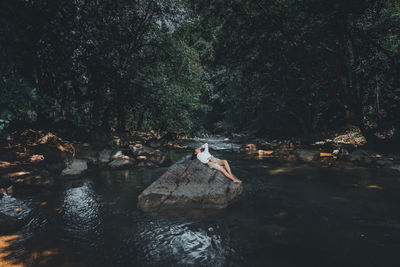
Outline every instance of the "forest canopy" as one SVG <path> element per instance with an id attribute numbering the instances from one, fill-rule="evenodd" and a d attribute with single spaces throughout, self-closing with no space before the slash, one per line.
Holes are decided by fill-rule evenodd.
<path id="1" fill-rule="evenodd" d="M 75 125 L 145 131 L 152 129 L 170 131 L 187 134 L 249 132 L 257 135 L 277 137 L 306 136 L 317 132 L 333 130 L 352 125 L 358 127 L 367 140 L 373 141 L 379 132 L 395 138 L 400 138 L 400 0 L 354 0 L 350 1 L 304 0 L 228 0 L 185 1 L 181 0 L 110 0 L 98 1 L 76 0 L 2 0 L 0 6 L 0 130 L 16 122 L 47 122 L 68 121 Z"/>

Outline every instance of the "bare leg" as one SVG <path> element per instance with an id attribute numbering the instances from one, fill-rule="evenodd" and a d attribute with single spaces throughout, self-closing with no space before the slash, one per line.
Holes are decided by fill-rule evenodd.
<path id="1" fill-rule="evenodd" d="M 224 166 L 228 173 L 232 176 L 234 175 L 232 173 L 230 167 L 227 161 L 225 160 L 215 161 L 217 160 L 211 159 L 210 160 L 211 162 L 221 166 Z"/>
<path id="2" fill-rule="evenodd" d="M 230 167 L 227 161 L 226 160 L 222 160 L 217 163 L 218 164 L 225 167 L 225 168 L 229 174 L 233 176 L 232 172 L 231 171 Z"/>
<path id="3" fill-rule="evenodd" d="M 215 169 L 219 171 L 225 176 L 229 179 L 233 181 L 235 183 L 240 183 L 241 181 L 235 178 L 230 174 L 221 166 L 214 164 L 209 164 L 210 167 Z"/>

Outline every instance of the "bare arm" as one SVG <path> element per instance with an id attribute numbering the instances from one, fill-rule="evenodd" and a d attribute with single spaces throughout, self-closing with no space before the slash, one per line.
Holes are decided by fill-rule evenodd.
<path id="1" fill-rule="evenodd" d="M 206 143 L 204 144 L 199 147 L 195 149 L 195 152 L 196 154 L 201 152 L 201 151 L 204 147 L 204 151 L 207 151 L 208 153 L 208 143 Z"/>
<path id="2" fill-rule="evenodd" d="M 203 145 L 204 147 L 205 152 L 208 152 L 208 143 L 206 143 Z"/>

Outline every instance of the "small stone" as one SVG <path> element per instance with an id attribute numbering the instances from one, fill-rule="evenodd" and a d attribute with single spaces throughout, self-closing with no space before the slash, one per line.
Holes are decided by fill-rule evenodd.
<path id="1" fill-rule="evenodd" d="M 111 157 L 113 159 L 115 159 L 120 158 L 124 156 L 122 151 L 120 150 L 118 150 L 118 151 L 114 153 Z"/>
<path id="2" fill-rule="evenodd" d="M 6 189 L 7 194 L 9 195 L 13 194 L 14 190 L 14 188 L 12 185 L 10 186 Z"/>
<path id="3" fill-rule="evenodd" d="M 131 145 L 129 146 L 133 155 L 136 156 L 140 154 L 140 153 L 143 149 L 143 145 L 141 144 L 134 144 L 136 145 Z"/>
<path id="4" fill-rule="evenodd" d="M 111 157 L 111 150 L 105 149 L 99 152 L 99 162 L 102 163 L 108 163 L 110 161 Z"/>
<path id="5" fill-rule="evenodd" d="M 384 166 L 392 164 L 392 161 L 388 160 L 385 160 L 381 159 L 383 160 L 378 160 L 377 159 L 376 164 L 380 166 Z"/>
<path id="6" fill-rule="evenodd" d="M 400 172 L 400 164 L 391 164 L 393 165 L 388 165 L 387 167 L 392 170 L 399 172 Z"/>
<path id="7" fill-rule="evenodd" d="M 313 161 L 319 154 L 319 152 L 318 151 L 303 149 L 299 149 L 295 151 L 295 153 L 299 159 L 304 161 L 309 162 Z"/>
<path id="8" fill-rule="evenodd" d="M 132 160 L 125 158 L 121 157 L 111 161 L 108 165 L 112 168 L 116 168 L 129 167 L 133 166 L 133 164 Z"/>

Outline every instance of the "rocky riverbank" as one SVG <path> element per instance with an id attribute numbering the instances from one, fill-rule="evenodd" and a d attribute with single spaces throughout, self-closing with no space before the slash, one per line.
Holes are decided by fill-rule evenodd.
<path id="1" fill-rule="evenodd" d="M 164 132 L 118 132 L 102 133 L 95 131 L 87 133 L 88 138 L 82 141 L 60 137 L 52 132 L 43 130 L 26 129 L 20 131 L 16 131 L 6 137 L 0 138 L 0 191 L 12 193 L 14 186 L 45 187 L 52 187 L 59 181 L 82 178 L 88 172 L 98 169 L 125 169 L 162 166 L 171 164 L 167 161 L 165 152 L 171 149 L 189 151 L 193 148 L 182 143 L 177 136 Z M 306 142 L 299 140 L 270 140 L 241 135 L 236 135 L 229 138 L 221 138 L 221 142 L 232 145 L 227 145 L 232 151 L 248 153 L 258 158 L 274 157 L 284 161 L 302 161 L 327 167 L 350 168 L 357 165 L 372 166 L 384 169 L 396 175 L 400 173 L 400 154 L 378 152 L 367 148 L 363 139 L 359 136 L 352 134 L 348 134 L 311 142 Z M 208 139 L 198 139 L 199 142 L 206 142 Z"/>
<path id="2" fill-rule="evenodd" d="M 235 142 L 246 141 L 246 143 L 238 146 L 233 146 L 233 150 L 255 154 L 257 158 L 270 157 L 278 158 L 284 161 L 299 161 L 308 162 L 314 164 L 319 164 L 323 167 L 351 168 L 353 166 L 371 166 L 384 169 L 396 175 L 400 174 L 400 154 L 377 151 L 365 145 L 365 139 L 355 135 L 346 134 L 348 135 L 339 135 L 334 138 L 327 138 L 322 140 L 310 142 L 303 142 L 299 140 L 277 140 L 255 139 L 239 137 L 224 140 L 227 142 Z"/>
<path id="3" fill-rule="evenodd" d="M 14 186 L 47 187 L 52 187 L 57 181 L 69 179 L 76 179 L 81 177 L 86 173 L 94 169 L 123 169 L 160 166 L 167 163 L 164 151 L 177 146 L 172 135 L 167 133 L 153 132 L 148 133 L 138 132 L 111 133 L 105 134 L 93 133 L 90 139 L 85 142 L 65 139 L 48 131 L 27 129 L 22 131 L 17 131 L 1 139 L 0 150 L 0 186 L 3 191 L 12 192 Z"/>

